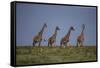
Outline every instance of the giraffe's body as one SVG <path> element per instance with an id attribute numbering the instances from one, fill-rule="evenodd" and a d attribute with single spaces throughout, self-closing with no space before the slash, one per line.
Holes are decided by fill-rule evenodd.
<path id="1" fill-rule="evenodd" d="M 57 31 L 60 30 L 58 26 L 57 26 L 54 33 L 48 40 L 48 46 L 51 45 L 51 47 L 53 43 L 56 42 Z"/>
<path id="2" fill-rule="evenodd" d="M 82 28 L 82 32 L 81 33 L 77 38 L 77 45 L 78 47 L 83 46 L 84 38 L 84 33 L 85 25 L 83 23 Z"/>
<path id="3" fill-rule="evenodd" d="M 40 29 L 40 33 L 39 31 L 38 33 L 33 39 L 33 45 L 34 47 L 36 43 L 39 43 L 39 47 L 40 46 L 42 39 L 42 35 L 45 28 L 46 27 L 48 26 L 45 24 L 44 24 L 41 30 Z"/>
<path id="4" fill-rule="evenodd" d="M 68 46 L 69 39 L 71 31 L 75 29 L 72 27 L 71 26 L 67 34 L 62 38 L 60 42 L 60 46 L 65 45 L 63 46 L 67 45 Z"/>

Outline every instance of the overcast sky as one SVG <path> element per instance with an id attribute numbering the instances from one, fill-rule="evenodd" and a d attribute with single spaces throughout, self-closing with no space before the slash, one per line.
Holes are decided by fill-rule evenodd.
<path id="1" fill-rule="evenodd" d="M 41 29 L 44 23 L 48 24 L 47 25 L 47 27 L 44 31 L 43 35 L 43 39 L 48 39 L 54 32 L 56 26 L 59 26 L 60 30 L 61 31 L 58 31 L 56 43 L 55 44 L 59 45 L 60 43 L 61 38 L 65 36 L 65 33 L 66 35 L 68 31 L 71 25 L 72 26 L 75 28 L 75 31 L 72 31 L 70 37 L 70 44 L 71 44 L 75 45 L 76 43 L 77 36 L 80 34 L 82 26 L 82 24 L 85 24 L 86 25 L 84 33 L 85 37 L 85 39 L 84 44 L 87 45 L 92 45 L 96 44 L 96 7 L 88 7 L 72 6 L 66 6 L 50 5 L 34 4 L 29 4 L 17 3 L 16 8 L 16 27 L 17 25 L 16 30 L 17 30 L 16 35 L 16 44 L 19 45 L 28 45 L 32 46 L 32 39 Z M 41 45 L 47 45 L 47 41 L 42 41 Z"/>

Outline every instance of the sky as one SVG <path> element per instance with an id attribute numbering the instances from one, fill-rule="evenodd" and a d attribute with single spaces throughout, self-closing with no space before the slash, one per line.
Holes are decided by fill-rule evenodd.
<path id="1" fill-rule="evenodd" d="M 50 37 L 51 37 L 55 30 L 55 29 L 57 25 L 60 29 L 57 33 L 56 41 L 55 43 L 56 45 L 60 45 L 60 41 L 62 37 L 64 37 L 67 33 L 70 27 L 73 26 L 75 30 L 76 31 L 72 31 L 70 35 L 70 39 L 69 43 L 73 45 L 76 45 L 76 40 L 80 33 L 82 29 L 82 24 L 85 24 L 84 37 L 85 37 L 84 44 L 85 45 L 96 45 L 96 7 L 91 7 L 69 6 L 50 5 L 36 4 L 21 3 L 17 3 L 16 6 L 16 42 L 17 46 L 32 46 L 32 40 L 42 28 L 44 23 L 48 24 L 47 25 L 47 28 L 44 30 L 43 35 L 43 39 L 49 40 L 47 39 Z M 42 47 L 43 45 L 47 45 L 47 41 L 42 41 L 41 43 Z"/>

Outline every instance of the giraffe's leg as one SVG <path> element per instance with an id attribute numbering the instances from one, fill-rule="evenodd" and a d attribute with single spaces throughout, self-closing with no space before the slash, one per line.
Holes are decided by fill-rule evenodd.
<path id="1" fill-rule="evenodd" d="M 68 42 L 66 42 L 65 45 L 65 47 L 68 47 Z"/>
<path id="2" fill-rule="evenodd" d="M 63 48 L 65 48 L 66 47 L 66 43 L 64 41 L 63 43 Z"/>
<path id="3" fill-rule="evenodd" d="M 32 45 L 35 46 L 35 42 L 33 41 Z"/>
<path id="4" fill-rule="evenodd" d="M 81 42 L 81 47 L 83 47 L 83 42 Z"/>
<path id="5" fill-rule="evenodd" d="M 78 47 L 78 42 L 77 40 L 76 47 Z"/>
<path id="6" fill-rule="evenodd" d="M 61 47 L 65 48 L 65 42 L 62 42 L 62 43 Z"/>
<path id="7" fill-rule="evenodd" d="M 80 42 L 76 43 L 78 44 L 78 47 L 80 47 Z"/>
<path id="8" fill-rule="evenodd" d="M 68 39 L 65 43 L 68 48 L 69 46 L 69 41 Z"/>
<path id="9" fill-rule="evenodd" d="M 81 48 L 82 44 L 80 41 L 80 46 Z"/>
<path id="10" fill-rule="evenodd" d="M 52 48 L 52 43 L 50 45 Z"/>
<path id="11" fill-rule="evenodd" d="M 67 42 L 67 47 L 71 47 L 69 42 Z"/>
<path id="12" fill-rule="evenodd" d="M 81 44 L 78 40 L 77 45 L 77 47 L 80 47 Z"/>
<path id="13" fill-rule="evenodd" d="M 48 48 L 49 46 L 49 41 L 48 43 Z"/>
<path id="14" fill-rule="evenodd" d="M 54 42 L 53 47 L 55 47 L 56 46 Z"/>
<path id="15" fill-rule="evenodd" d="M 53 43 L 53 47 L 56 47 L 56 45 L 57 44 Z"/>
<path id="16" fill-rule="evenodd" d="M 60 47 L 62 47 L 62 42 L 60 42 Z"/>
<path id="17" fill-rule="evenodd" d="M 81 47 L 81 42 L 79 42 L 79 47 Z"/>
<path id="18" fill-rule="evenodd" d="M 42 39 L 39 43 L 39 47 L 41 44 Z"/>
<path id="19" fill-rule="evenodd" d="M 61 48 L 62 44 L 60 41 L 60 46 Z"/>

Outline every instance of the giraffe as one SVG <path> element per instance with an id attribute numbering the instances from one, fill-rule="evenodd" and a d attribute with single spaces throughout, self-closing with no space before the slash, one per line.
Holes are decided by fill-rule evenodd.
<path id="1" fill-rule="evenodd" d="M 39 47 L 40 46 L 42 39 L 42 35 L 44 30 L 47 26 L 45 23 L 42 28 L 38 33 L 33 39 L 33 45 L 34 47 L 36 43 L 39 43 Z"/>
<path id="2" fill-rule="evenodd" d="M 73 26 L 71 26 L 67 34 L 62 38 L 61 37 L 60 46 L 65 45 L 63 46 L 67 45 L 68 46 L 69 39 L 71 31 L 74 31 L 75 30 Z"/>
<path id="3" fill-rule="evenodd" d="M 48 46 L 51 45 L 51 47 L 53 43 L 56 42 L 57 31 L 61 29 L 57 26 L 56 27 L 54 34 L 48 39 Z"/>
<path id="4" fill-rule="evenodd" d="M 77 38 L 77 45 L 76 43 L 77 47 L 83 46 L 84 38 L 84 33 L 85 25 L 83 23 L 82 27 L 82 30 L 80 34 Z"/>

